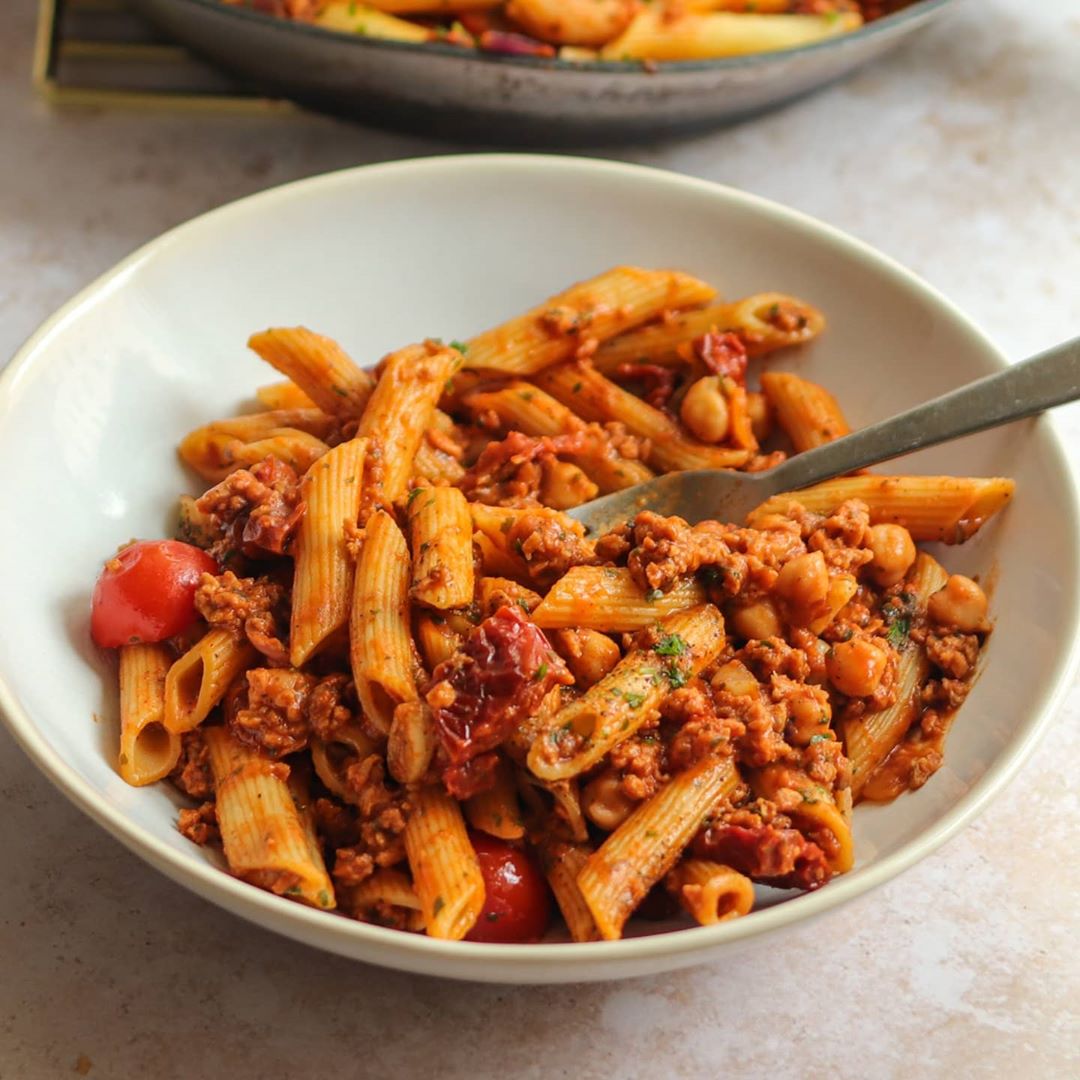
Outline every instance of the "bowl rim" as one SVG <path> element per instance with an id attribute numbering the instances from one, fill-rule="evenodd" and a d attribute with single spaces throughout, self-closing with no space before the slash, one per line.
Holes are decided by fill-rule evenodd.
<path id="1" fill-rule="evenodd" d="M 242 24 L 276 28 L 271 32 L 305 35 L 317 40 L 349 41 L 351 47 L 393 53 L 434 55 L 485 64 L 548 70 L 585 72 L 656 77 L 658 73 L 678 75 L 696 72 L 737 70 L 769 63 L 780 57 L 796 57 L 879 36 L 907 24 L 917 25 L 949 5 L 954 0 L 914 0 L 910 5 L 882 18 L 864 24 L 856 30 L 790 49 L 707 60 L 687 60 L 665 61 L 646 67 L 642 61 L 573 61 L 551 58 L 504 55 L 465 49 L 437 41 L 418 43 L 365 37 L 277 17 L 236 4 L 227 4 L 219 0 L 164 0 L 170 3 L 195 7 L 212 14 L 237 20 Z"/>
<path id="2" fill-rule="evenodd" d="M 134 818 L 99 797 L 94 787 L 49 744 L 0 671 L 0 718 L 36 766 L 79 808 L 140 857 L 181 884 L 226 909 L 306 943 L 366 962 L 440 974 L 459 964 L 477 971 L 490 964 L 492 981 L 534 982 L 550 964 L 575 969 L 586 979 L 591 966 L 614 968 L 657 959 L 672 967 L 692 962 L 685 954 L 748 940 L 820 915 L 888 881 L 940 847 L 982 811 L 1022 767 L 1053 720 L 1080 664 L 1080 602 L 1074 602 L 1055 670 L 1033 702 L 1026 727 L 949 810 L 922 833 L 871 864 L 831 881 L 828 887 L 721 924 L 610 941 L 505 945 L 441 940 L 340 918 L 289 902 L 243 882 L 219 868 L 163 842 Z M 38 355 L 52 334 L 179 241 L 213 237 L 216 222 L 235 214 L 271 213 L 276 203 L 296 198 L 310 199 L 321 190 L 364 183 L 368 176 L 448 170 L 498 173 L 503 181 L 511 170 L 584 174 L 708 195 L 778 223 L 813 233 L 854 259 L 864 261 L 949 316 L 981 346 L 989 360 L 1000 369 L 1009 363 L 985 333 L 949 300 L 899 263 L 864 242 L 802 212 L 739 189 L 647 166 L 563 155 L 501 153 L 446 155 L 353 167 L 297 180 L 230 202 L 173 227 L 134 251 L 77 293 L 31 335 L 0 374 L 0 422 L 12 408 L 21 378 L 36 364 L 49 362 Z M 1038 421 L 1069 492 L 1059 523 L 1080 540 L 1080 486 L 1055 427 L 1044 417 Z M 397 952 L 400 965 L 387 959 Z"/>

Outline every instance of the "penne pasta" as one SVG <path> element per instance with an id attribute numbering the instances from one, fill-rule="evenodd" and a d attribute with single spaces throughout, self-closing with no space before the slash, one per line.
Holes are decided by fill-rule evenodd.
<path id="1" fill-rule="evenodd" d="M 571 358 L 588 356 L 604 341 L 661 314 L 666 309 L 690 306 L 710 300 L 716 294 L 709 285 L 678 271 L 645 270 L 634 267 L 617 267 L 556 295 L 530 311 L 469 340 L 466 361 L 467 367 L 528 375 Z"/>
<path id="2" fill-rule="evenodd" d="M 424 918 L 419 899 L 408 875 L 399 870 L 381 868 L 361 883 L 342 890 L 339 899 L 340 906 L 361 921 L 390 926 L 397 929 L 419 932 L 424 930 Z"/>
<path id="3" fill-rule="evenodd" d="M 211 629 L 170 667 L 165 680 L 164 697 L 164 726 L 170 733 L 179 734 L 191 730 L 200 725 L 223 697 L 236 677 L 253 665 L 258 653 L 248 641 L 222 629 Z"/>
<path id="4" fill-rule="evenodd" d="M 164 727 L 166 675 L 172 662 L 168 647 L 163 644 L 129 644 L 120 648 L 119 667 L 120 722 L 119 774 L 126 782 L 134 786 L 150 784 L 168 775 L 177 763 L 181 748 L 180 736 Z"/>
<path id="5" fill-rule="evenodd" d="M 718 657 L 725 643 L 723 619 L 716 607 L 706 604 L 670 615 L 660 622 L 658 630 L 664 637 L 680 639 L 680 655 L 667 661 L 649 648 L 634 648 L 610 673 L 578 699 L 554 714 L 549 727 L 533 744 L 527 757 L 531 773 L 548 782 L 580 775 L 598 762 L 613 746 L 626 739 L 655 715 L 660 700 L 669 693 L 673 684 L 682 685 Z"/>
<path id="6" fill-rule="evenodd" d="M 379 731 L 389 733 L 396 706 L 403 702 L 418 700 L 413 647 L 409 629 L 409 594 L 410 561 L 405 539 L 390 515 L 379 509 L 369 520 L 356 570 L 350 621 L 350 660 L 358 695 L 368 721 Z"/>
<path id="7" fill-rule="evenodd" d="M 228 868 L 237 876 L 284 896 L 327 911 L 335 907 L 334 889 L 317 844 L 306 829 L 286 780 L 287 767 L 261 756 L 258 752 L 232 738 L 224 728 L 210 727 L 205 732 L 216 793 L 217 818 Z"/>
<path id="8" fill-rule="evenodd" d="M 526 833 L 516 787 L 510 765 L 504 758 L 500 758 L 494 777 L 493 786 L 470 797 L 464 803 L 465 814 L 471 827 L 495 837 L 507 840 L 521 839 Z"/>
<path id="9" fill-rule="evenodd" d="M 594 367 L 605 375 L 615 374 L 623 363 L 646 363 L 664 366 L 678 366 L 686 363 L 683 347 L 712 330 L 737 333 L 750 357 L 761 357 L 778 349 L 808 342 L 818 335 L 825 327 L 824 315 L 809 303 L 781 293 L 759 293 L 736 301 L 693 310 L 669 313 L 661 320 L 617 337 L 603 344 L 593 358 Z"/>
<path id="10" fill-rule="evenodd" d="M 421 782 L 430 767 L 436 748 L 436 736 L 434 723 L 429 707 L 422 701 L 404 701 L 395 708 L 388 736 L 386 752 L 387 766 L 391 776 L 400 783 L 409 785 Z"/>
<path id="11" fill-rule="evenodd" d="M 461 940 L 476 922 L 484 903 L 485 890 L 478 860 L 467 835 L 461 809 L 458 803 L 438 787 L 428 786 L 416 789 L 404 834 L 405 846 L 417 896 L 420 902 L 428 936 L 450 940 Z"/>
<path id="12" fill-rule="evenodd" d="M 674 894 L 687 912 L 701 925 L 712 925 L 748 914 L 754 903 L 754 888 L 749 878 L 725 865 L 701 859 L 687 859 L 670 871 L 665 880 L 668 890 Z"/>
<path id="13" fill-rule="evenodd" d="M 291 380 L 265 385 L 257 388 L 255 394 L 257 400 L 268 410 L 296 408 L 316 408 L 315 404 L 310 397 Z"/>
<path id="14" fill-rule="evenodd" d="M 399 18 L 382 10 L 378 6 L 355 3 L 330 3 L 323 7 L 314 17 L 315 24 L 324 28 L 372 38 L 409 43 L 423 43 L 433 39 L 433 33 L 428 27 Z"/>
<path id="15" fill-rule="evenodd" d="M 540 849 L 542 864 L 549 884 L 573 941 L 578 942 L 594 941 L 600 939 L 600 932 L 577 883 L 578 877 L 592 853 L 592 849 L 586 844 L 547 839 L 541 842 Z"/>
<path id="16" fill-rule="evenodd" d="M 766 372 L 761 375 L 761 386 L 767 400 L 774 410 L 776 420 L 790 439 L 796 452 L 803 452 L 849 434 L 851 430 L 835 398 L 823 387 L 793 374 L 778 372 Z"/>
<path id="17" fill-rule="evenodd" d="M 645 7 L 635 17 L 625 32 L 602 48 L 599 55 L 603 60 L 648 59 L 657 61 L 676 60 L 703 60 L 785 50 L 801 47 L 858 29 L 862 24 L 862 16 L 854 12 L 833 12 L 826 15 L 791 15 L 720 12 L 709 14 L 690 13 L 675 17 L 653 7 Z"/>
<path id="18" fill-rule="evenodd" d="M 569 628 L 609 632 L 633 632 L 653 625 L 668 616 L 703 602 L 706 590 L 693 577 L 680 580 L 666 593 L 643 591 L 634 581 L 630 571 L 624 567 L 577 566 L 572 568 L 552 586 L 532 615 L 536 624 L 546 630 Z"/>
<path id="19" fill-rule="evenodd" d="M 472 602 L 475 584 L 472 536 L 473 526 L 469 505 L 463 493 L 458 488 L 439 487 L 435 488 L 415 488 L 410 493 L 407 506 L 413 561 L 411 596 L 419 603 L 438 610 L 465 607 Z"/>
<path id="20" fill-rule="evenodd" d="M 846 500 L 859 499 L 868 505 L 872 524 L 889 523 L 904 525 L 915 540 L 960 543 L 968 539 L 1011 499 L 1015 486 L 1013 480 L 1002 478 L 967 478 L 940 476 L 893 476 L 860 475 L 832 480 L 802 490 L 773 496 L 747 516 L 747 524 L 753 528 L 773 514 L 782 514 L 795 502 L 814 513 L 830 514 Z"/>
<path id="21" fill-rule="evenodd" d="M 577 877 L 577 884 L 603 939 L 618 939 L 627 919 L 648 892 L 671 868 L 709 813 L 724 795 L 732 791 L 739 781 L 732 759 L 725 757 L 706 757 L 691 768 L 678 774 L 620 825 L 588 859 Z"/>
<path id="22" fill-rule="evenodd" d="M 303 479 L 302 494 L 307 507 L 296 537 L 290 633 L 290 661 L 296 668 L 305 664 L 326 640 L 348 622 L 354 571 L 347 549 L 347 530 L 358 521 L 367 441 L 363 439 L 353 439 L 334 448 L 310 469 Z"/>
<path id="23" fill-rule="evenodd" d="M 374 383 L 372 376 L 357 366 L 335 341 L 302 327 L 268 329 L 249 338 L 248 347 L 297 385 L 323 411 L 334 416 L 355 417 L 362 413 L 372 392 Z"/>
<path id="24" fill-rule="evenodd" d="M 426 430 L 432 423 L 438 399 L 447 381 L 461 363 L 461 355 L 456 349 L 444 347 L 433 341 L 401 349 L 384 359 L 379 380 L 361 417 L 357 434 L 371 439 L 370 456 L 374 465 L 373 502 L 388 506 L 404 497 L 408 480 L 413 471 L 415 458 Z"/>
<path id="25" fill-rule="evenodd" d="M 620 387 L 586 363 L 561 364 L 538 373 L 535 379 L 543 389 L 588 420 L 620 422 L 633 434 L 650 440 L 649 464 L 662 471 L 707 468 L 736 468 L 746 464 L 752 455 L 749 450 L 714 446 L 698 442 L 685 434 L 677 423 L 666 414 Z"/>

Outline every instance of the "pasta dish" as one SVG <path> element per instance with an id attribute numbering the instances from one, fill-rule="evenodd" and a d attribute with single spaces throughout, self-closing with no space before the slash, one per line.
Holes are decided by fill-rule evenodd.
<path id="1" fill-rule="evenodd" d="M 858 29 L 866 23 L 907 5 L 912 0 L 368 0 L 222 0 L 227 3 L 336 31 L 370 38 L 416 44 L 436 42 L 487 53 L 578 61 L 639 61 L 648 64 L 660 61 L 703 60 L 797 48 Z"/>
<path id="2" fill-rule="evenodd" d="M 990 627 L 987 596 L 977 582 L 944 569 L 919 542 L 964 542 L 1012 498 L 1012 480 L 860 473 L 767 500 L 743 522 L 688 522 L 645 509 L 607 534 L 590 537 L 566 510 L 668 471 L 703 468 L 759 470 L 849 432 L 843 412 L 829 389 L 759 359 L 812 341 L 826 326 L 816 306 L 779 292 L 722 300 L 706 282 L 679 271 L 616 267 L 464 342 L 421 341 L 391 353 L 369 372 L 332 340 L 302 327 L 278 327 L 252 335 L 248 346 L 286 379 L 257 389 L 258 411 L 210 422 L 182 438 L 179 457 L 202 481 L 202 495 L 181 497 L 175 539 L 130 542 L 106 562 L 93 594 L 92 639 L 119 654 L 119 774 L 133 786 L 169 780 L 182 800 L 179 831 L 196 843 L 219 848 L 233 875 L 314 908 L 443 939 L 540 941 L 557 910 L 572 941 L 618 939 L 633 914 L 715 923 L 751 912 L 757 887 L 812 891 L 853 867 L 852 806 L 922 786 L 941 764 L 947 729 L 971 686 Z"/>

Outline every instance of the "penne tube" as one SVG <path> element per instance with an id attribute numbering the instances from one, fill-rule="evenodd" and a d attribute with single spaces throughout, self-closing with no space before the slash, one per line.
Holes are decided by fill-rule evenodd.
<path id="1" fill-rule="evenodd" d="M 530 615 L 542 601 L 541 595 L 511 579 L 491 576 L 484 576 L 479 579 L 477 586 L 477 602 L 484 617 L 490 616 L 501 607 L 508 605 L 519 607 Z"/>
<path id="2" fill-rule="evenodd" d="M 313 735 L 310 742 L 310 749 L 313 767 L 322 784 L 335 796 L 345 802 L 355 804 L 358 800 L 358 793 L 348 784 L 348 770 L 351 765 L 362 761 L 379 751 L 379 744 L 360 728 L 357 723 L 349 723 L 334 732 L 333 739 L 326 741 Z"/>
<path id="3" fill-rule="evenodd" d="M 272 761 L 232 737 L 224 727 L 211 727 L 204 731 L 216 790 L 216 812 L 226 859 L 233 874 L 255 885 L 326 911 L 336 907 L 333 886 L 314 838 L 306 829 L 286 780 L 287 766 Z"/>
<path id="4" fill-rule="evenodd" d="M 473 542 L 473 523 L 468 503 L 463 493 L 457 488 L 438 487 L 434 488 L 415 488 L 410 492 L 407 505 L 413 561 L 411 595 L 416 602 L 438 610 L 465 607 L 472 603 L 475 584 Z"/>
<path id="5" fill-rule="evenodd" d="M 469 340 L 466 361 L 468 368 L 493 370 L 529 375 L 556 363 L 591 354 L 603 341 L 660 315 L 664 310 L 708 302 L 716 293 L 711 287 L 683 272 L 619 267 L 575 285 L 529 311 Z"/>
<path id="6" fill-rule="evenodd" d="M 668 874 L 665 881 L 668 890 L 675 895 L 685 910 L 701 925 L 712 925 L 748 914 L 754 904 L 754 886 L 749 878 L 728 866 L 706 860 L 688 859 L 679 863 Z"/>
<path id="7" fill-rule="evenodd" d="M 554 584 L 532 615 L 533 621 L 543 629 L 577 628 L 606 632 L 631 632 L 651 626 L 668 616 L 703 602 L 705 598 L 704 587 L 694 578 L 681 579 L 666 593 L 646 592 L 636 584 L 629 569 L 621 567 L 576 566 L 572 568 Z"/>
<path id="8" fill-rule="evenodd" d="M 160 780 L 171 772 L 179 759 L 181 744 L 179 735 L 164 728 L 165 681 L 172 659 L 167 645 L 139 643 L 122 646 L 119 655 L 120 739 L 118 771 L 125 782 L 134 786 L 142 786 Z"/>
<path id="9" fill-rule="evenodd" d="M 356 569 L 350 623 L 350 659 L 358 696 L 367 719 L 380 732 L 389 733 L 395 709 L 401 702 L 418 700 L 413 647 L 409 631 L 409 590 L 410 561 L 405 539 L 391 516 L 380 509 L 369 519 Z"/>
<path id="10" fill-rule="evenodd" d="M 346 625 L 352 596 L 354 571 L 347 547 L 347 530 L 358 522 L 367 441 L 363 439 L 353 439 L 334 448 L 309 470 L 302 481 L 302 494 L 306 507 L 296 538 L 290 631 L 290 661 L 297 669 L 307 662 L 331 635 Z"/>
<path id="11" fill-rule="evenodd" d="M 625 820 L 589 858 L 578 876 L 577 883 L 602 937 L 609 940 L 619 938 L 626 921 L 651 888 L 669 871 L 719 800 L 739 783 L 735 767 L 730 757 L 705 757 L 692 767 L 678 774 Z"/>
<path id="12" fill-rule="evenodd" d="M 478 859 L 469 841 L 460 805 L 439 787 L 429 786 L 417 789 L 412 795 L 412 806 L 404 833 L 404 841 L 416 893 L 424 916 L 428 936 L 449 940 L 461 940 L 474 925 L 484 905 L 485 891 Z"/>
<path id="13" fill-rule="evenodd" d="M 680 654 L 675 657 L 661 657 L 650 648 L 634 648 L 617 666 L 582 696 L 558 711 L 530 748 L 527 761 L 530 771 L 542 780 L 553 781 L 578 776 L 598 763 L 613 747 L 633 735 L 646 721 L 656 716 L 660 701 L 676 686 L 683 685 L 716 659 L 725 645 L 723 616 L 712 604 L 706 604 L 670 615 L 661 621 L 658 630 L 666 637 L 680 641 Z"/>
<path id="14" fill-rule="evenodd" d="M 424 920 L 419 899 L 407 874 L 395 869 L 379 869 L 360 884 L 339 890 L 339 906 L 360 921 L 392 926 L 397 929 L 418 932 L 424 930 Z"/>
<path id="15" fill-rule="evenodd" d="M 872 524 L 893 523 L 905 526 L 915 541 L 937 541 L 950 544 L 965 542 L 991 517 L 1009 503 L 1015 488 L 1014 480 L 1003 478 L 966 478 L 943 476 L 893 476 L 860 475 L 839 478 L 797 491 L 775 495 L 748 514 L 747 525 L 755 527 L 772 515 L 785 513 L 794 502 L 814 513 L 831 514 L 847 499 L 859 499 L 868 505 Z"/>
<path id="16" fill-rule="evenodd" d="M 429 768 L 436 750 L 436 734 L 434 721 L 427 703 L 419 701 L 406 701 L 396 707 L 390 727 L 386 752 L 387 765 L 392 777 L 401 784 L 417 784 L 423 779 Z"/>
<path id="17" fill-rule="evenodd" d="M 415 458 L 426 430 L 432 425 L 437 403 L 447 381 L 461 363 L 461 354 L 455 349 L 441 346 L 433 341 L 419 345 L 412 345 L 390 354 L 382 363 L 382 373 L 360 420 L 357 434 L 371 439 L 370 459 L 379 467 L 375 470 L 374 501 L 387 506 L 405 496 L 408 481 L 413 472 Z"/>
<path id="18" fill-rule="evenodd" d="M 594 941 L 600 939 L 600 933 L 577 884 L 577 878 L 592 853 L 592 849 L 585 843 L 570 843 L 550 838 L 541 842 L 539 850 L 544 871 L 573 942 Z"/>
<path id="19" fill-rule="evenodd" d="M 493 786 L 470 797 L 464 803 L 465 813 L 471 827 L 495 837 L 507 840 L 521 839 L 526 833 L 516 787 L 510 765 L 504 758 L 500 758 L 494 776 Z"/>
<path id="20" fill-rule="evenodd" d="M 466 473 L 464 466 L 454 457 L 445 451 L 434 446 L 426 438 L 421 440 L 413 461 L 413 476 L 419 480 L 423 486 L 450 486 L 460 484 Z"/>
<path id="21" fill-rule="evenodd" d="M 164 727 L 175 735 L 192 730 L 204 721 L 211 711 L 224 696 L 232 682 L 244 671 L 255 663 L 259 652 L 244 638 L 238 637 L 223 629 L 211 629 L 170 667 L 165 680 L 164 701 Z"/>
<path id="22" fill-rule="evenodd" d="M 767 400 L 774 410 L 776 419 L 790 439 L 796 452 L 800 453 L 849 434 L 851 430 L 836 399 L 824 387 L 793 374 L 778 372 L 766 372 L 761 375 L 761 386 Z"/>
<path id="23" fill-rule="evenodd" d="M 363 412 L 374 386 L 373 377 L 357 365 L 334 340 L 301 327 L 271 329 L 252 335 L 248 342 L 248 347 L 297 385 L 321 410 L 334 416 L 357 417 Z"/>
<path id="24" fill-rule="evenodd" d="M 929 663 L 923 645 L 909 642 L 900 657 L 896 677 L 897 696 L 893 705 L 876 712 L 868 712 L 841 725 L 841 734 L 850 763 L 852 796 L 856 801 L 872 774 L 904 736 L 920 712 L 919 690 L 927 678 Z M 915 596 L 918 609 L 924 611 L 929 597 L 948 582 L 948 574 L 931 556 L 920 552 L 904 588 Z"/>
<path id="25" fill-rule="evenodd" d="M 300 476 L 330 448 L 319 437 L 301 429 L 292 427 L 281 427 L 269 430 L 250 442 L 221 428 L 215 423 L 191 433 L 182 440 L 178 448 L 180 459 L 203 478 L 213 483 L 219 482 L 238 469 L 251 467 L 271 456 L 286 463 Z"/>
<path id="26" fill-rule="evenodd" d="M 315 404 L 310 397 L 298 386 L 290 380 L 265 385 L 257 388 L 255 394 L 257 400 L 269 410 L 292 408 L 316 408 Z"/>
<path id="27" fill-rule="evenodd" d="M 863 23 L 862 16 L 855 12 L 832 12 L 822 15 L 735 13 L 731 12 L 671 14 L 653 7 L 645 7 L 635 17 L 625 32 L 600 49 L 602 60 L 650 59 L 654 61 L 703 60 L 763 53 L 798 48 L 858 29 Z"/>
<path id="28" fill-rule="evenodd" d="M 759 293 L 736 301 L 693 310 L 669 314 L 660 321 L 619 336 L 602 345 L 593 358 L 594 366 L 605 375 L 614 374 L 623 363 L 646 363 L 679 367 L 687 362 L 682 347 L 712 330 L 734 332 L 740 337 L 750 357 L 759 357 L 779 349 L 812 340 L 825 328 L 825 320 L 821 311 L 803 300 L 780 293 Z"/>
<path id="29" fill-rule="evenodd" d="M 556 365 L 537 374 L 537 382 L 546 391 L 586 419 L 600 422 L 617 421 L 633 434 L 650 440 L 649 464 L 662 471 L 671 471 L 704 468 L 737 468 L 748 463 L 751 451 L 714 446 L 698 442 L 685 434 L 680 426 L 665 413 L 620 387 L 588 364 L 569 363 Z"/>

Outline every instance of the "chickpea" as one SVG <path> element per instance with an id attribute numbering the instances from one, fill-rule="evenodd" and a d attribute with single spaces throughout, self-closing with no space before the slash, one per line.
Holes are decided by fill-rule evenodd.
<path id="1" fill-rule="evenodd" d="M 775 584 L 775 592 L 786 604 L 793 617 L 791 621 L 801 624 L 808 622 L 827 599 L 830 584 L 827 566 L 822 552 L 817 551 L 796 556 L 782 566 Z"/>
<path id="2" fill-rule="evenodd" d="M 916 558 L 916 547 L 908 530 L 902 526 L 894 524 L 880 524 L 871 527 L 869 531 L 869 547 L 873 554 L 873 559 L 869 565 L 869 573 L 876 584 L 884 588 L 897 584 L 903 580 Z"/>
<path id="3" fill-rule="evenodd" d="M 744 664 L 737 660 L 731 660 L 718 668 L 711 680 L 711 684 L 714 689 L 739 696 L 759 697 L 760 687 L 756 678 Z"/>
<path id="4" fill-rule="evenodd" d="M 771 406 L 763 393 L 757 392 L 748 392 L 746 406 L 753 434 L 760 444 L 764 442 L 771 433 L 773 425 L 773 418 Z"/>
<path id="5" fill-rule="evenodd" d="M 618 827 L 638 805 L 635 801 L 627 797 L 621 789 L 619 777 L 614 771 L 608 771 L 591 780 L 582 791 L 581 798 L 582 809 L 587 817 L 602 830 L 611 831 Z"/>
<path id="6" fill-rule="evenodd" d="M 840 692 L 850 697 L 867 697 L 875 691 L 883 678 L 888 664 L 888 656 L 884 649 L 866 638 L 856 638 L 849 641 L 836 644 L 826 662 L 827 671 L 831 683 Z"/>
<path id="7" fill-rule="evenodd" d="M 792 740 L 795 745 L 804 746 L 808 744 L 814 735 L 829 734 L 829 726 L 832 716 L 831 706 L 826 693 L 821 687 L 804 686 L 798 693 L 787 699 L 790 723 L 793 729 Z"/>
<path id="8" fill-rule="evenodd" d="M 730 412 L 727 400 L 724 394 L 720 376 L 704 376 L 691 385 L 683 399 L 680 410 L 680 416 L 685 426 L 696 438 L 706 443 L 719 443 L 727 436 L 730 425 Z"/>
<path id="9" fill-rule="evenodd" d="M 774 605 L 767 599 L 737 609 L 732 613 L 731 622 L 736 635 L 747 640 L 762 640 L 767 638 L 780 636 L 782 629 L 781 620 Z"/>
<path id="10" fill-rule="evenodd" d="M 587 688 L 602 680 L 621 660 L 621 651 L 614 641 L 601 632 L 586 628 L 570 628 L 555 630 L 552 640 L 554 647 L 566 662 L 579 688 Z"/>
<path id="11" fill-rule="evenodd" d="M 955 574 L 950 576 L 945 586 L 929 598 L 927 605 L 927 614 L 930 620 L 940 626 L 954 627 L 965 634 L 985 629 L 988 601 L 983 589 L 973 580 L 962 575 Z"/>

